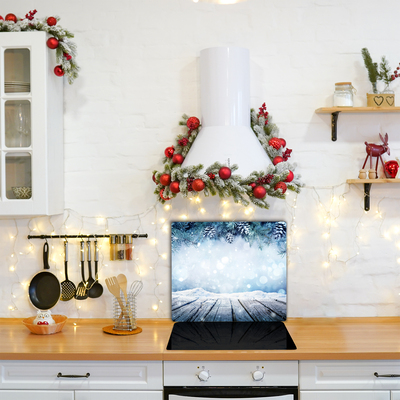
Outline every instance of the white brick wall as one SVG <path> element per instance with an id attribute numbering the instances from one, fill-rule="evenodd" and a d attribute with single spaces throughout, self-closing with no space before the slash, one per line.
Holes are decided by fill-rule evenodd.
<path id="1" fill-rule="evenodd" d="M 235 45 L 250 48 L 252 106 L 257 109 L 264 101 L 287 142 L 307 186 L 297 198 L 297 208 L 293 208 L 295 196 L 289 194 L 287 202 L 271 200 L 271 209 L 246 216 L 241 208 L 231 204 L 228 208 L 231 219 L 285 219 L 293 229 L 289 254 L 288 283 L 289 317 L 399 315 L 399 213 L 400 185 L 376 185 L 372 187 L 371 212 L 364 214 L 362 185 L 346 186 L 346 178 L 356 178 L 365 156 L 364 141 L 378 141 L 378 133 L 388 133 L 392 157 L 400 155 L 399 142 L 400 114 L 342 115 L 339 120 L 339 136 L 336 144 L 330 141 L 330 116 L 314 114 L 316 108 L 331 105 L 335 81 L 352 81 L 357 90 L 355 105 L 365 105 L 369 83 L 360 52 L 366 46 L 377 61 L 384 54 L 394 68 L 400 60 L 397 29 L 400 3 L 395 0 L 372 1 L 342 0 L 252 0 L 229 6 L 220 6 L 183 0 L 70 1 L 66 3 L 50 3 L 40 0 L 35 3 L 39 17 L 61 15 L 61 25 L 75 33 L 81 74 L 73 86 L 65 84 L 65 215 L 32 219 L 0 219 L 0 254 L 1 258 L 0 317 L 25 317 L 33 314 L 34 310 L 27 299 L 26 284 L 42 266 L 41 240 L 27 242 L 26 236 L 34 227 L 40 233 L 60 232 L 109 233 L 144 232 L 159 240 L 157 248 L 148 240 L 137 240 L 135 251 L 139 258 L 135 263 L 109 262 L 107 244 L 102 251 L 101 284 L 106 276 L 126 272 L 130 281 L 138 278 L 139 267 L 144 281 L 144 289 L 139 298 L 139 317 L 169 317 L 170 290 L 169 279 L 169 234 L 163 231 L 160 219 L 177 220 L 185 212 L 192 219 L 220 219 L 225 209 L 216 198 L 201 203 L 207 212 L 204 216 L 188 201 L 174 200 L 172 212 L 154 206 L 152 170 L 161 168 L 162 153 L 179 132 L 178 121 L 183 113 L 200 116 L 199 101 L 198 60 L 200 50 L 213 46 Z M 111 296 L 106 292 L 100 299 L 77 302 L 59 303 L 53 311 L 75 317 L 111 317 Z M 63 281 L 62 242 L 53 241 L 52 268 Z M 70 278 L 79 283 L 77 242 L 71 242 Z M 22 16 L 32 8 L 31 1 L 21 0 L 12 9 L 2 10 Z M 329 267 L 322 267 L 331 249 L 338 250 L 337 261 L 333 255 Z M 327 229 L 325 216 L 332 220 L 329 239 L 321 238 Z M 160 299 L 158 313 L 151 309 Z M 342 200 L 340 205 L 331 199 L 333 195 Z M 167 260 L 158 256 L 167 253 Z"/>

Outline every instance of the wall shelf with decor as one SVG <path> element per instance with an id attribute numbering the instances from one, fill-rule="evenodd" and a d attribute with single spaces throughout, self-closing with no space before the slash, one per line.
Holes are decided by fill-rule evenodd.
<path id="1" fill-rule="evenodd" d="M 364 184 L 364 210 L 369 212 L 370 208 L 370 192 L 371 186 L 372 184 L 395 183 L 400 183 L 400 179 L 388 178 L 383 178 L 379 179 L 348 179 L 346 182 L 349 184 L 360 184 L 358 183 Z"/>
<path id="2" fill-rule="evenodd" d="M 52 73 L 56 63 L 55 52 L 45 44 L 51 36 L 45 32 L 1 32 L 0 37 L 0 184 L 0 216 L 15 216 L 50 215 L 62 213 L 64 208 L 63 157 L 63 79 Z"/>
<path id="3" fill-rule="evenodd" d="M 324 108 L 319 108 L 314 111 L 318 114 L 331 114 L 332 120 L 332 126 L 331 137 L 332 141 L 337 141 L 337 126 L 338 118 L 340 113 L 400 113 L 400 107 L 322 107 Z"/>

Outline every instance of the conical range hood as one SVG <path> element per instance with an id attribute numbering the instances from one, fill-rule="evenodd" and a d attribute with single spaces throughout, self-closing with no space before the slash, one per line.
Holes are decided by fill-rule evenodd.
<path id="1" fill-rule="evenodd" d="M 186 166 L 202 164 L 207 167 L 217 161 L 231 165 L 237 164 L 240 168 L 235 172 L 245 177 L 253 171 L 265 170 L 272 163 L 250 127 L 250 80 L 249 53 L 248 49 L 235 47 L 218 47 L 202 50 L 200 54 L 200 69 L 202 128 L 193 144 L 182 165 Z"/>

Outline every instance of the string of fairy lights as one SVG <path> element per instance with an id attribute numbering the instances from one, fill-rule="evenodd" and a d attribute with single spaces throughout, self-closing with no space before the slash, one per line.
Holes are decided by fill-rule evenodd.
<path id="1" fill-rule="evenodd" d="M 244 206 L 222 198 L 217 209 L 210 210 L 205 199 L 199 196 L 190 198 L 177 206 L 173 203 L 155 204 L 139 214 L 123 215 L 110 217 L 81 215 L 74 210 L 66 209 L 61 222 L 52 221 L 56 217 L 33 217 L 22 222 L 26 225 L 21 229 L 21 220 L 13 220 L 13 226 L 10 225 L 10 253 L 8 259 L 8 269 L 11 276 L 9 311 L 14 312 L 18 310 L 18 304 L 27 299 L 29 280 L 21 279 L 20 266 L 22 258 L 33 256 L 41 247 L 42 243 L 26 238 L 25 231 L 30 235 L 39 235 L 43 234 L 58 235 L 79 234 L 84 238 L 88 231 L 96 228 L 96 234 L 108 235 L 111 228 L 113 232 L 120 226 L 134 230 L 133 233 L 148 233 L 148 238 L 134 244 L 134 259 L 129 262 L 130 268 L 136 272 L 139 280 L 145 281 L 147 293 L 151 293 L 152 303 L 148 308 L 158 317 L 169 317 L 169 311 L 163 306 L 163 300 L 169 296 L 169 284 L 164 284 L 160 267 L 169 268 L 169 241 L 171 221 L 210 220 L 258 220 L 258 210 L 253 206 Z M 375 211 L 365 212 L 363 208 L 363 191 L 354 185 L 361 192 L 360 211 L 354 222 L 353 246 L 347 238 L 347 256 L 339 248 L 333 237 L 347 203 L 350 187 L 346 182 L 332 186 L 305 186 L 302 190 L 312 197 L 317 209 L 318 228 L 321 232 L 321 239 L 325 246 L 325 255 L 320 264 L 321 268 L 329 270 L 339 264 L 346 265 L 360 255 L 360 241 L 364 240 L 361 232 L 366 218 L 378 220 L 379 237 L 390 240 L 400 233 L 400 223 L 384 231 L 385 214 L 384 201 L 397 199 L 386 196 L 378 200 Z M 287 229 L 287 264 L 289 269 L 295 265 L 294 260 L 301 249 L 301 238 L 306 228 L 297 224 L 298 200 L 303 194 L 289 193 L 285 201 Z M 99 238 L 99 280 L 111 275 L 114 265 L 109 262 L 109 238 Z M 64 257 L 62 240 L 52 241 L 50 259 L 55 267 L 56 275 L 64 276 Z M 274 209 L 262 210 L 263 219 L 274 219 Z M 76 312 L 80 313 L 82 302 L 75 299 Z M 400 239 L 395 245 L 396 250 L 400 250 Z M 328 201 L 321 198 L 328 193 Z M 396 261 L 400 264 L 400 255 Z"/>

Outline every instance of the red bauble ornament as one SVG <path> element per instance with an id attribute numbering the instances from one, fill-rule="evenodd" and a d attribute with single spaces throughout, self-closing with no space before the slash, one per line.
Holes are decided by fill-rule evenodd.
<path id="1" fill-rule="evenodd" d="M 173 163 L 178 164 L 182 164 L 184 160 L 184 157 L 180 154 L 175 154 L 172 159 Z"/>
<path id="2" fill-rule="evenodd" d="M 53 26 L 57 24 L 57 19 L 53 17 L 49 17 L 47 20 L 47 23 L 49 26 Z"/>
<path id="3" fill-rule="evenodd" d="M 201 191 L 205 188 L 205 183 L 200 179 L 195 179 L 192 184 L 193 191 L 194 190 L 198 192 Z"/>
<path id="4" fill-rule="evenodd" d="M 60 77 L 64 75 L 64 72 L 61 66 L 62 65 L 59 65 L 54 68 L 54 72 L 56 76 Z"/>
<path id="5" fill-rule="evenodd" d="M 158 182 L 157 182 L 155 174 L 153 174 L 152 179 L 155 184 L 158 184 Z"/>
<path id="6" fill-rule="evenodd" d="M 63 53 L 63 55 L 66 59 L 68 61 L 72 59 L 72 56 L 66 53 Z"/>
<path id="7" fill-rule="evenodd" d="M 281 142 L 282 147 L 285 147 L 286 145 L 286 143 L 285 139 L 281 138 L 279 139 Z"/>
<path id="8" fill-rule="evenodd" d="M 5 21 L 11 21 L 15 23 L 17 22 L 17 18 L 16 15 L 15 15 L 11 13 L 7 14 L 5 17 Z"/>
<path id="9" fill-rule="evenodd" d="M 251 186 L 253 189 L 257 186 L 256 183 L 252 182 L 254 183 L 250 183 L 249 186 Z"/>
<path id="10" fill-rule="evenodd" d="M 283 194 L 286 192 L 287 188 L 286 184 L 283 182 L 279 182 L 275 185 L 274 190 L 276 190 L 281 189 Z"/>
<path id="11" fill-rule="evenodd" d="M 265 197 L 266 193 L 266 189 L 262 186 L 255 186 L 253 190 L 253 194 L 257 199 L 261 199 Z"/>
<path id="12" fill-rule="evenodd" d="M 167 158 L 172 158 L 174 153 L 174 146 L 170 146 L 165 149 L 164 153 Z"/>
<path id="13" fill-rule="evenodd" d="M 160 192 L 160 198 L 166 201 L 170 200 L 172 198 L 166 197 L 163 196 L 164 189 L 161 189 Z"/>
<path id="14" fill-rule="evenodd" d="M 187 121 L 187 126 L 191 131 L 197 129 L 200 125 L 200 120 L 196 117 L 190 117 Z"/>
<path id="15" fill-rule="evenodd" d="M 160 183 L 165 186 L 168 186 L 171 182 L 171 176 L 168 174 L 164 174 L 162 175 L 161 175 L 160 179 Z"/>
<path id="16" fill-rule="evenodd" d="M 226 167 L 221 167 L 219 171 L 219 177 L 224 180 L 225 180 L 230 178 L 232 173 L 230 168 Z"/>
<path id="17" fill-rule="evenodd" d="M 4 19 L 0 14 L 0 20 L 4 20 Z"/>
<path id="18" fill-rule="evenodd" d="M 280 156 L 276 156 L 273 160 L 273 164 L 275 165 L 283 161 L 283 158 Z"/>
<path id="19" fill-rule="evenodd" d="M 286 179 L 285 178 L 285 182 L 290 182 L 294 179 L 294 175 L 292 171 L 289 171 L 289 173 Z"/>
<path id="20" fill-rule="evenodd" d="M 178 181 L 174 181 L 173 183 L 172 181 L 169 187 L 171 192 L 174 193 L 179 193 L 180 191 L 180 187 L 179 189 L 180 182 Z"/>
<path id="21" fill-rule="evenodd" d="M 59 41 L 54 37 L 52 37 L 48 39 L 46 43 L 47 43 L 47 46 L 51 49 L 56 49 L 58 47 L 59 43 Z"/>
<path id="22" fill-rule="evenodd" d="M 386 162 L 385 162 L 384 166 L 385 170 L 385 173 L 388 178 L 395 178 L 397 175 L 399 169 L 399 165 L 397 161 L 391 160 Z"/>
<path id="23" fill-rule="evenodd" d="M 275 137 L 271 138 L 268 142 L 269 145 L 273 147 L 277 150 L 282 147 L 282 144 L 280 139 Z"/>

